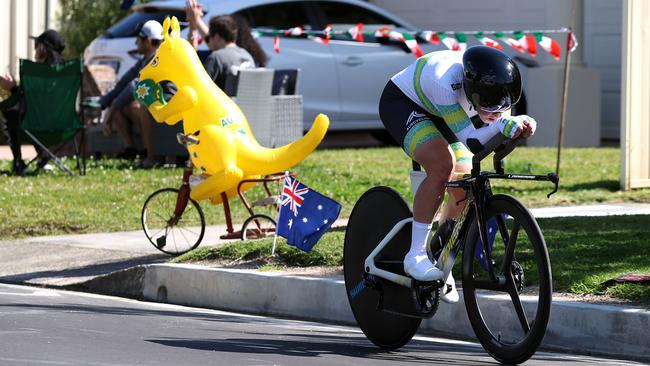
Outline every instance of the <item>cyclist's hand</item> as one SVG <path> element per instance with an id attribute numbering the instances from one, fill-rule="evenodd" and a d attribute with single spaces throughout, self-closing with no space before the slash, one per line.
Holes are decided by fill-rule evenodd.
<path id="1" fill-rule="evenodd" d="M 520 115 L 520 116 L 513 117 L 521 121 L 521 128 L 517 137 L 527 138 L 531 136 L 535 133 L 536 127 L 536 120 L 530 116 L 524 115 Z"/>
<path id="2" fill-rule="evenodd" d="M 534 134 L 536 127 L 536 121 L 532 117 L 525 115 L 516 116 L 502 119 L 500 121 L 501 132 L 507 137 L 511 139 L 521 137 L 525 138 L 529 137 Z"/>

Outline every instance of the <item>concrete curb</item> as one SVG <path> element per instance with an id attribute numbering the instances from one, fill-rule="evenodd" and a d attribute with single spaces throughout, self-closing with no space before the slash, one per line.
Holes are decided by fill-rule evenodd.
<path id="1" fill-rule="evenodd" d="M 155 264 L 145 266 L 143 297 L 148 300 L 193 306 L 323 321 L 356 324 L 350 309 L 342 279 L 310 277 L 244 270 L 224 269 L 182 264 Z M 565 350 L 572 352 L 646 361 L 650 361 L 650 341 L 645 337 L 650 325 L 650 311 L 622 306 L 596 305 L 564 301 L 553 301 L 551 319 L 543 344 L 544 348 Z M 455 337 L 476 339 L 467 317 L 461 295 L 461 303 L 452 305 L 441 303 L 438 313 L 432 318 L 423 322 L 419 332 L 449 335 Z M 504 302 L 497 299 L 489 299 L 489 313 L 500 314 L 499 307 L 504 306 Z"/>

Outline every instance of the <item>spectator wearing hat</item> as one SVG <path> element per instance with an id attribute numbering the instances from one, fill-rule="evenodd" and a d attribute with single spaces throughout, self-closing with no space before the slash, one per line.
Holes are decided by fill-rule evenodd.
<path id="1" fill-rule="evenodd" d="M 138 153 L 130 132 L 129 123 L 139 128 L 143 146 L 146 150 L 146 155 L 138 167 L 151 168 L 155 163 L 153 152 L 152 129 L 155 122 L 146 108 L 133 99 L 133 91 L 141 69 L 149 63 L 156 53 L 163 40 L 163 30 L 161 24 L 154 20 L 149 20 L 141 26 L 135 42 L 138 52 L 144 56 L 118 80 L 113 89 L 98 99 L 99 106 L 103 109 L 110 108 L 105 115 L 103 126 L 104 135 L 111 135 L 113 127 L 123 141 L 126 148 L 119 157 L 134 159 Z"/>
<path id="2" fill-rule="evenodd" d="M 12 173 L 16 175 L 24 175 L 26 167 L 22 159 L 21 147 L 18 137 L 21 117 L 24 112 L 24 105 L 21 88 L 15 81 L 11 74 L 7 73 L 4 77 L 0 75 L 0 88 L 11 91 L 12 95 L 17 95 L 17 103 L 3 112 L 5 119 L 5 124 L 3 128 L 3 132 L 7 140 L 13 155 Z M 65 47 L 65 42 L 62 36 L 56 30 L 47 30 L 37 37 L 30 36 L 30 38 L 35 40 L 35 62 L 48 64 L 57 63 L 64 61 L 62 54 Z M 44 167 L 49 159 L 45 157 L 40 159 L 38 163 L 39 167 Z M 34 146 L 40 157 L 40 151 L 39 146 Z"/>

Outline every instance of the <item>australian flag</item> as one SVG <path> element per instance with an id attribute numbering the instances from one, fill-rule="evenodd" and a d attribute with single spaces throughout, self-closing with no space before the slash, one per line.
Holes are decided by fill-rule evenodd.
<path id="1" fill-rule="evenodd" d="M 488 247 L 491 252 L 494 242 L 495 237 L 498 230 L 498 226 L 496 218 L 492 217 L 487 221 L 486 226 L 488 238 Z M 488 270 L 488 264 L 487 259 L 485 256 L 481 239 L 480 240 L 480 236 L 477 240 L 475 248 L 475 257 L 478 261 L 482 268 L 486 271 Z"/>
<path id="2" fill-rule="evenodd" d="M 286 238 L 288 243 L 304 251 L 309 252 L 320 238 L 331 226 L 337 218 L 341 209 L 341 205 L 335 201 L 309 188 L 290 176 L 285 178 L 282 191 L 277 230 L 278 235 Z"/>

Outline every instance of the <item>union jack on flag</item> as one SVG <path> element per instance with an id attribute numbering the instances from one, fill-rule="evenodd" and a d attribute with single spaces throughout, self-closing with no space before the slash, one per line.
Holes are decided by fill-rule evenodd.
<path id="1" fill-rule="evenodd" d="M 333 200 L 304 185 L 292 177 L 286 177 L 283 184 L 281 202 L 276 233 L 287 239 L 287 243 L 304 251 L 310 251 L 323 234 L 330 228 L 340 213 L 341 205 Z"/>
<path id="2" fill-rule="evenodd" d="M 302 188 L 298 188 L 299 184 L 297 180 L 286 177 L 284 181 L 282 194 L 282 198 L 281 205 L 284 206 L 290 205 L 290 209 L 293 213 L 295 217 L 298 215 L 298 208 L 301 207 L 304 200 L 305 195 L 310 190 L 305 186 Z"/>

